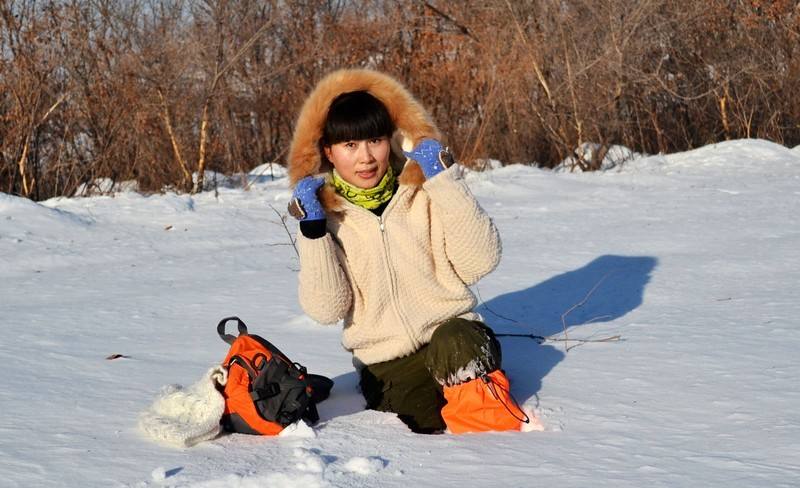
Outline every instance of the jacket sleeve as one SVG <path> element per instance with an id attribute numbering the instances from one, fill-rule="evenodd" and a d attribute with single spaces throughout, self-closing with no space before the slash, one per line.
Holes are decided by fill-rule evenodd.
<path id="1" fill-rule="evenodd" d="M 430 197 L 432 218 L 440 219 L 444 229 L 446 253 L 457 274 L 467 285 L 471 285 L 496 268 L 499 263 L 502 252 L 502 248 L 499 234 L 491 219 L 480 206 L 461 177 L 462 172 L 460 165 L 453 165 L 445 171 L 435 176 L 423 184 L 423 188 Z"/>
<path id="2" fill-rule="evenodd" d="M 336 244 L 330 234 L 316 239 L 309 239 L 301 234 L 297 237 L 300 260 L 299 285 L 298 293 L 300 305 L 309 317 L 322 324 L 333 324 L 344 318 L 351 308 L 352 300 L 352 290 L 348 279 L 340 263 Z"/>

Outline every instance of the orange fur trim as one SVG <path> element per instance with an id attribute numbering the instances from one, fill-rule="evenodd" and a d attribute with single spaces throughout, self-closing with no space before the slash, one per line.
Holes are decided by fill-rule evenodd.
<path id="1" fill-rule="evenodd" d="M 416 186 L 422 186 L 426 179 L 425 175 L 421 168 L 417 163 L 412 161 L 412 162 L 407 163 L 403 171 L 398 178 L 399 183 L 403 185 Z"/>
<path id="2" fill-rule="evenodd" d="M 408 137 L 415 144 L 425 137 L 441 139 L 441 135 L 428 113 L 400 82 L 386 74 L 366 69 L 342 69 L 331 73 L 320 81 L 304 102 L 296 123 L 292 142 L 289 150 L 288 169 L 291 186 L 306 176 L 330 171 L 330 164 L 321 154 L 319 143 L 330 103 L 340 94 L 353 91 L 366 90 L 384 103 L 397 129 L 396 137 Z M 420 168 L 415 164 L 410 164 L 405 166 L 399 176 L 401 184 L 406 180 L 418 182 L 418 178 L 403 176 L 412 167 Z M 394 154 L 394 164 L 405 161 L 403 154 Z"/>
<path id="3" fill-rule="evenodd" d="M 332 212 L 334 213 L 342 211 L 342 203 L 344 199 L 335 191 L 334 187 L 329 184 L 325 184 L 320 191 L 319 196 L 320 203 L 326 212 Z"/>

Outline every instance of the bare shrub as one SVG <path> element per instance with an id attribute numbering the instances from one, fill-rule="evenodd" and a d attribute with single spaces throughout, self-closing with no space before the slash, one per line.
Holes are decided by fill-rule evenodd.
<path id="1" fill-rule="evenodd" d="M 0 191 L 37 199 L 70 194 L 102 178 L 115 184 L 134 179 L 141 191 L 202 191 L 205 170 L 231 175 L 284 157 L 298 108 L 315 82 L 334 68 L 371 67 L 399 77 L 429 108 L 459 159 L 467 165 L 490 158 L 553 167 L 589 143 L 602 149 L 622 144 L 639 153 L 672 152 L 727 139 L 760 137 L 791 146 L 800 143 L 800 9 L 794 1 L 730 0 L 687 2 L 676 0 L 485 0 L 469 2 L 450 0 L 301 0 L 286 2 L 275 0 L 68 0 L 62 1 L 0 0 Z M 573 157 L 575 166 L 587 171 L 601 167 L 600 150 Z"/>

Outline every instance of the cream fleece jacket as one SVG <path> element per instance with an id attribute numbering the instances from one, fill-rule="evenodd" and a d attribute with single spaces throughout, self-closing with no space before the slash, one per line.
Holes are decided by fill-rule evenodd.
<path id="1" fill-rule="evenodd" d="M 434 330 L 442 322 L 455 316 L 478 318 L 471 311 L 477 301 L 468 287 L 495 268 L 501 256 L 501 244 L 496 227 L 474 198 L 462 178 L 460 165 L 454 166 L 418 186 L 401 184 L 381 217 L 345 201 L 340 212 L 328 214 L 328 235 L 318 239 L 309 239 L 299 234 L 298 239 L 301 268 L 299 276 L 299 300 L 306 313 L 319 323 L 328 324 L 343 320 L 344 330 L 342 344 L 353 353 L 356 367 L 394 359 L 413 353 L 429 341 Z"/>

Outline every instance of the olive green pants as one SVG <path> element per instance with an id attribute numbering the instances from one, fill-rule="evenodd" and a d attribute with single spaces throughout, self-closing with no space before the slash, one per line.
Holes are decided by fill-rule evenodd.
<path id="1" fill-rule="evenodd" d="M 446 403 L 441 389 L 491 372 L 501 367 L 501 355 L 500 346 L 492 330 L 483 323 L 459 318 L 454 318 L 445 322 L 436 329 L 429 344 L 409 356 L 367 366 L 360 371 L 360 386 L 367 403 L 367 408 L 394 413 L 416 433 L 433 433 L 444 430 L 446 426 L 439 411 Z"/>

